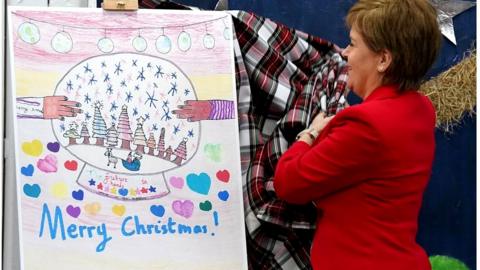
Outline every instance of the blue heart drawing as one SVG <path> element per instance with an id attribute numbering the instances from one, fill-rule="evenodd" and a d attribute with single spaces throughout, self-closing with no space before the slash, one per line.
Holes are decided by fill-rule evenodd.
<path id="1" fill-rule="evenodd" d="M 204 195 L 208 195 L 211 183 L 211 180 L 207 173 L 200 173 L 200 175 L 192 174 L 187 175 L 186 180 L 187 178 L 187 184 L 189 188 L 193 191 Z"/>
<path id="2" fill-rule="evenodd" d="M 229 195 L 228 191 L 222 191 L 218 193 L 218 195 L 219 199 L 223 201 L 227 201 L 229 197 Z"/>
<path id="3" fill-rule="evenodd" d="M 122 188 L 118 190 L 118 193 L 122 196 L 127 196 L 128 194 L 128 189 Z"/>
<path id="4" fill-rule="evenodd" d="M 152 205 L 150 208 L 151 213 L 156 216 L 160 217 L 164 217 L 163 216 L 165 212 L 165 208 L 161 205 Z"/>
<path id="5" fill-rule="evenodd" d="M 76 191 L 72 191 L 72 197 L 77 200 L 82 201 L 84 197 L 84 193 L 83 190 L 79 189 L 81 190 Z"/>
<path id="6" fill-rule="evenodd" d="M 26 167 L 21 167 L 21 173 L 26 176 L 32 176 L 34 171 L 34 166 L 31 164 L 30 164 Z"/>
<path id="7" fill-rule="evenodd" d="M 31 184 L 26 184 L 23 186 L 23 190 L 26 195 L 33 198 L 38 198 L 41 192 L 41 189 L 39 185 L 37 184 L 29 185 Z"/>

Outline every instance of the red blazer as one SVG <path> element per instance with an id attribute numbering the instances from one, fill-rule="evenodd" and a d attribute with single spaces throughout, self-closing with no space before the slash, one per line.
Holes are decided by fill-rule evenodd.
<path id="1" fill-rule="evenodd" d="M 416 242 L 417 220 L 424 190 L 430 177 L 434 155 L 435 140 L 434 136 L 435 122 L 434 108 L 428 98 L 415 91 L 400 93 L 392 86 L 384 86 L 377 89 L 361 104 L 349 107 L 336 115 L 324 129 L 312 146 L 300 141 L 293 144 L 282 156 L 277 164 L 274 181 L 275 190 L 279 198 L 294 204 L 302 204 L 314 201 L 320 211 L 311 252 L 311 259 L 314 270 L 427 270 L 431 269 L 426 253 Z"/>

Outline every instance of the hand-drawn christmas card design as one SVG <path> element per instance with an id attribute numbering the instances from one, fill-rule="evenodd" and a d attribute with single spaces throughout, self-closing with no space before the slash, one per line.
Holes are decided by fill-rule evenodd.
<path id="1" fill-rule="evenodd" d="M 9 14 L 10 66 L 16 112 L 15 133 L 22 269 L 246 269 L 246 257 L 242 200 L 231 17 L 223 12 L 140 10 L 136 12 L 110 12 L 94 9 L 45 9 L 11 8 Z"/>

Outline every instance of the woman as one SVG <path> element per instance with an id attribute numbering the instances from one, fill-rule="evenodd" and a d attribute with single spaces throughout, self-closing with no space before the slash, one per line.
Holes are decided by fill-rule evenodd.
<path id="1" fill-rule="evenodd" d="M 350 32 L 351 44 L 342 52 L 348 61 L 349 74 L 348 87 L 364 100 L 362 104 L 349 107 L 333 117 L 316 116 L 309 128 L 299 133 L 297 141 L 284 154 L 276 167 L 274 185 L 278 197 L 290 203 L 301 204 L 313 201 L 320 211 L 311 252 L 311 261 L 314 269 L 329 270 L 367 269 L 372 270 L 423 270 L 431 268 L 426 253 L 416 242 L 417 220 L 424 190 L 430 177 L 434 154 L 435 113 L 431 102 L 424 96 L 416 91 L 422 78 L 434 61 L 440 46 L 441 35 L 436 19 L 436 11 L 427 0 L 360 0 L 350 10 L 346 19 Z"/>

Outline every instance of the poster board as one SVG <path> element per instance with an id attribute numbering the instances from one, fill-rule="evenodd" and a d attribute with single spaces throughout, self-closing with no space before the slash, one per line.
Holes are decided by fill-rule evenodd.
<path id="1" fill-rule="evenodd" d="M 14 91 L 11 101 L 14 106 L 14 137 L 20 240 L 21 268 L 29 269 L 247 269 L 243 215 L 231 19 L 227 12 L 192 12 L 145 10 L 130 13 L 108 12 L 97 9 L 53 9 L 9 8 L 9 34 L 11 81 Z"/>

